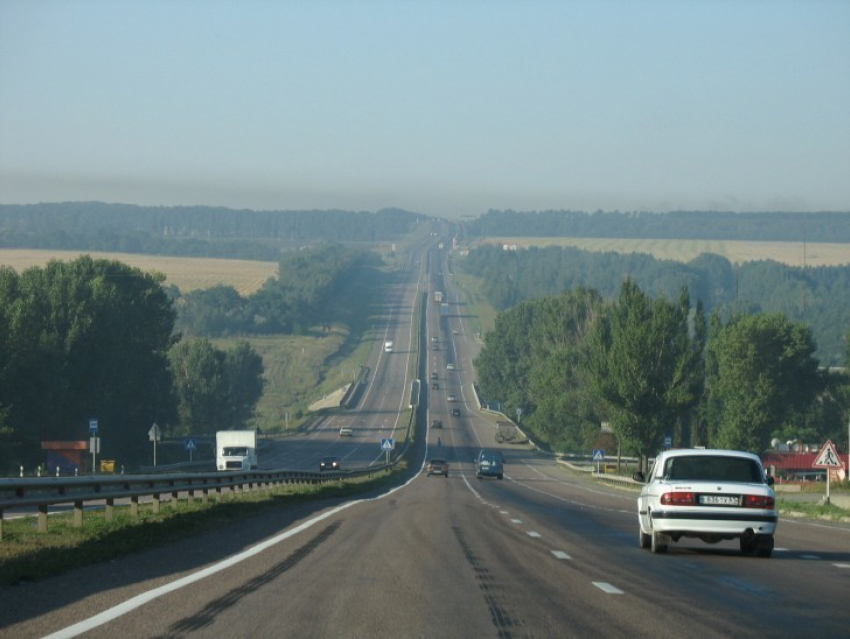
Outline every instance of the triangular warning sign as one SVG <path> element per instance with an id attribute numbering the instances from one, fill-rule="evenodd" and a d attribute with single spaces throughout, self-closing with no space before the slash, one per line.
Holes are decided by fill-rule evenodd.
<path id="1" fill-rule="evenodd" d="M 819 453 L 813 464 L 813 467 L 820 468 L 843 468 L 844 464 L 837 454 L 834 444 L 828 440 Z"/>

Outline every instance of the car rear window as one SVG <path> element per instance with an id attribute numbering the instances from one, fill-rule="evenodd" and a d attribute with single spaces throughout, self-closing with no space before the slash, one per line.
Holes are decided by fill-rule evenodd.
<path id="1" fill-rule="evenodd" d="M 664 470 L 664 479 L 677 480 L 716 481 L 749 483 L 764 483 L 761 470 L 758 464 L 752 460 L 742 457 L 720 456 L 677 456 L 667 460 Z"/>

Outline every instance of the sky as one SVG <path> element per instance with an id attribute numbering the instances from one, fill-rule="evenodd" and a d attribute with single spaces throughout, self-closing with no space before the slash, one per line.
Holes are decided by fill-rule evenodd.
<path id="1" fill-rule="evenodd" d="M 209 205 L 258 210 L 325 209 L 375 210 L 392 207 L 446 217 L 477 216 L 489 209 L 619 211 L 719 210 L 734 211 L 850 211 L 850 0 L 525 0 L 521 1 L 305 0 L 0 0 L 0 204 L 96 200 L 146 205 Z"/>

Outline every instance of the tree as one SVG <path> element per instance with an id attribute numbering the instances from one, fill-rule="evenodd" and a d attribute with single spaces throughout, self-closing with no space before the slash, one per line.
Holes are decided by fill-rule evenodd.
<path id="1" fill-rule="evenodd" d="M 791 321 L 784 314 L 737 315 L 714 334 L 709 342 L 709 350 L 714 366 L 707 383 L 709 395 L 718 410 L 717 434 L 713 445 L 759 452 L 768 447 L 772 434 L 783 426 L 791 415 L 802 413 L 825 387 L 824 377 L 818 370 L 819 362 L 813 355 L 817 347 L 808 326 Z"/>
<path id="2" fill-rule="evenodd" d="M 594 330 L 588 362 L 593 388 L 609 406 L 612 425 L 623 446 L 644 455 L 652 454 L 660 448 L 664 434 L 671 431 L 680 415 L 698 400 L 702 381 L 702 345 L 691 337 L 689 326 L 690 304 L 687 289 L 682 289 L 678 302 L 672 304 L 661 297 L 653 302 L 632 280 L 628 279 L 622 283 L 618 302 L 613 304 Z"/>

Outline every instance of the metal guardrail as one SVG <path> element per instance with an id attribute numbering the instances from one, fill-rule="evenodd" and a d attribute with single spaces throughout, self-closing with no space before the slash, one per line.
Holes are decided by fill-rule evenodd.
<path id="1" fill-rule="evenodd" d="M 161 495 L 169 495 L 175 501 L 181 493 L 188 493 L 191 498 L 199 498 L 206 504 L 211 492 L 220 497 L 223 490 L 237 491 L 268 490 L 282 484 L 320 484 L 348 478 L 367 477 L 386 470 L 395 465 L 395 460 L 389 464 L 378 464 L 357 470 L 328 472 L 272 470 L 167 474 L 148 475 L 98 476 L 27 478 L 0 478 L 0 540 L 3 540 L 3 512 L 10 509 L 37 506 L 38 532 L 47 532 L 48 507 L 73 504 L 73 525 L 82 526 L 84 504 L 95 502 L 106 502 L 106 519 L 113 518 L 115 500 L 129 498 L 131 515 L 138 517 L 139 497 L 152 497 L 154 512 L 159 512 Z"/>

